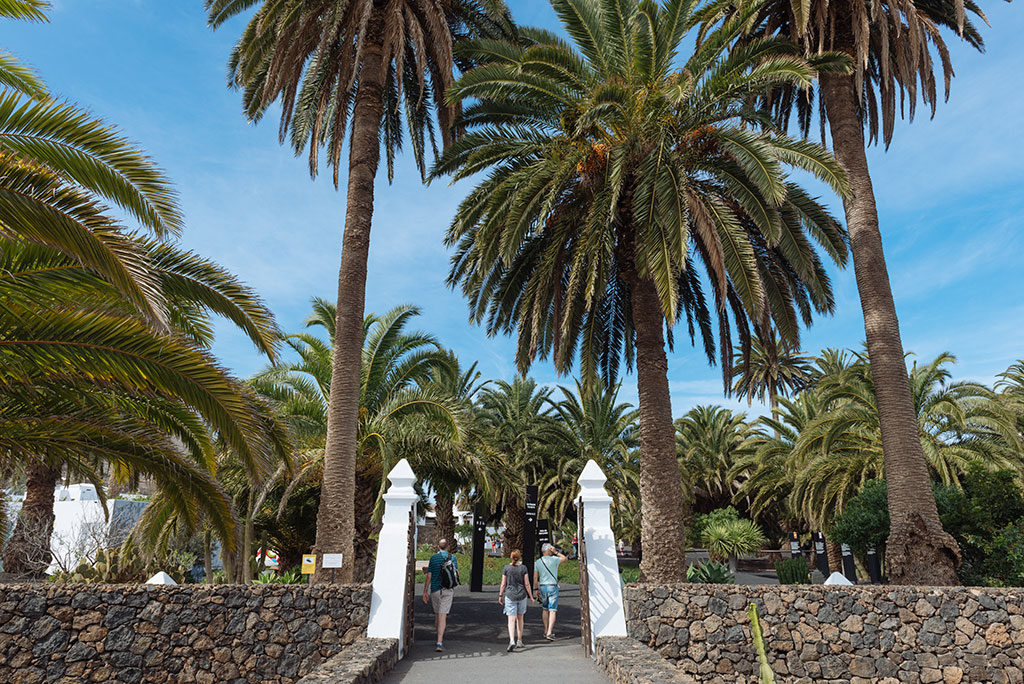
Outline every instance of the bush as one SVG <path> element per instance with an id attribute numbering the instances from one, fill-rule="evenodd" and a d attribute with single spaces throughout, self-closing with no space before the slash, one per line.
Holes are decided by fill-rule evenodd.
<path id="1" fill-rule="evenodd" d="M 265 571 L 252 581 L 255 584 L 298 584 L 307 582 L 301 572 L 301 568 L 298 566 L 288 571 L 284 572 L 279 575 L 275 572 L 270 570 Z"/>
<path id="2" fill-rule="evenodd" d="M 778 578 L 780 584 L 789 585 L 806 584 L 810 584 L 810 579 L 809 568 L 805 560 L 799 556 L 794 558 L 786 559 L 775 563 L 775 568 Z"/>
<path id="3" fill-rule="evenodd" d="M 702 542 L 713 559 L 724 560 L 754 553 L 766 545 L 767 539 L 755 523 L 745 519 L 734 519 L 716 522 L 705 527 L 702 536 Z"/>
<path id="4" fill-rule="evenodd" d="M 952 487 L 936 487 L 935 493 L 943 528 L 954 537 L 960 546 L 963 561 L 958 570 L 959 578 L 967 585 L 998 586 L 1024 586 L 1024 499 L 1015 473 L 1011 471 L 990 472 L 979 466 L 971 466 L 963 478 L 962 490 Z"/>
<path id="5" fill-rule="evenodd" d="M 729 507 L 717 509 L 705 514 L 698 514 L 694 517 L 687 536 L 688 544 L 692 547 L 696 547 L 701 545 L 704 532 L 707 527 L 718 523 L 741 519 L 738 512 L 733 506 L 727 506 Z"/>
<path id="6" fill-rule="evenodd" d="M 724 584 L 735 584 L 735 578 L 726 565 L 712 560 L 691 563 L 687 570 L 687 581 L 693 583 Z"/>
<path id="7" fill-rule="evenodd" d="M 849 545 L 852 551 L 863 558 L 866 554 L 868 548 L 874 546 L 879 554 L 883 554 L 886 540 L 889 534 L 890 522 L 887 503 L 887 488 L 884 480 L 875 479 L 867 482 L 858 494 L 849 500 L 843 512 L 837 516 L 827 533 L 834 542 Z"/>

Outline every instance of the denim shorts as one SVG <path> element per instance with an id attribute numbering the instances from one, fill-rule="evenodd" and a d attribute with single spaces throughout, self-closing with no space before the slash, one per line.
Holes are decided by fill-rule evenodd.
<path id="1" fill-rule="evenodd" d="M 539 602 L 543 610 L 556 611 L 558 606 L 559 588 L 557 585 L 540 585 L 539 590 Z"/>
<path id="2" fill-rule="evenodd" d="M 504 609 L 503 611 L 506 616 L 513 616 L 525 614 L 527 609 L 528 599 L 525 598 L 517 601 L 509 598 L 506 596 L 504 599 Z"/>

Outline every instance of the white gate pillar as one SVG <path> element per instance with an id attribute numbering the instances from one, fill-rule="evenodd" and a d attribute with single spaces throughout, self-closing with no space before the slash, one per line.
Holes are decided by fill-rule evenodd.
<path id="1" fill-rule="evenodd" d="M 407 589 L 406 583 L 409 555 L 415 551 L 409 548 L 410 525 L 415 523 L 410 517 L 419 498 L 413 487 L 416 477 L 407 460 L 402 458 L 387 476 L 391 484 L 384 496 L 385 510 L 381 529 L 379 533 L 367 635 L 374 638 L 398 638 L 399 659 L 404 656 Z"/>
<path id="2" fill-rule="evenodd" d="M 611 498 L 603 487 L 607 478 L 596 462 L 590 459 L 578 479 L 580 489 L 579 500 L 583 505 L 583 521 L 584 529 L 579 531 L 586 544 L 586 563 L 589 612 L 591 632 L 591 648 L 595 645 L 596 638 L 608 636 L 627 636 L 625 616 L 614 536 L 611 526 L 610 511 Z"/>

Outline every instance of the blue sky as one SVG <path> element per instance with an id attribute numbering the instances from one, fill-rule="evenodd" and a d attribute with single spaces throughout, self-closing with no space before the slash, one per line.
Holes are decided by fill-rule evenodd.
<path id="1" fill-rule="evenodd" d="M 0 26 L 0 45 L 36 66 L 53 91 L 117 125 L 166 169 L 179 191 L 187 222 L 183 244 L 225 265 L 258 290 L 274 310 L 284 331 L 301 329 L 311 296 L 335 297 L 345 199 L 324 174 L 314 182 L 309 179 L 306 162 L 278 144 L 276 119 L 253 127 L 242 118 L 239 94 L 225 87 L 225 60 L 242 23 L 236 21 L 215 33 L 205 26 L 201 0 L 54 0 L 50 24 L 30 25 L 5 21 Z M 926 111 L 911 125 L 899 123 L 890 149 L 872 148 L 869 154 L 890 273 L 906 348 L 927 359 L 947 349 L 958 356 L 957 377 L 988 382 L 1024 353 L 1024 144 L 1020 135 L 1024 105 L 1017 41 L 1024 32 L 1024 14 L 1011 4 L 985 3 L 992 27 L 984 30 L 986 55 L 950 41 L 956 72 L 950 99 L 930 121 Z M 449 259 L 441 238 L 453 211 L 469 186 L 422 186 L 410 158 L 400 159 L 393 186 L 379 176 L 367 291 L 367 311 L 383 311 L 398 303 L 416 303 L 424 311 L 418 326 L 435 334 L 467 360 L 477 360 L 488 377 L 509 377 L 514 373 L 512 340 L 487 338 L 479 328 L 468 326 L 464 299 L 444 286 Z M 746 406 L 723 398 L 720 375 L 696 350 L 680 345 L 669 360 L 674 415 L 702 402 Z M 833 317 L 819 320 L 804 336 L 804 348 L 813 352 L 825 346 L 859 347 L 864 334 L 852 267 L 833 273 L 838 309 Z M 266 363 L 240 334 L 222 325 L 215 350 L 223 362 L 245 377 Z M 518 21 L 555 27 L 554 15 L 544 0 L 510 1 Z M 541 382 L 558 381 L 550 364 L 537 364 L 532 374 Z M 621 398 L 636 403 L 634 377 L 624 381 Z M 825 197 L 840 216 L 842 208 L 834 198 Z"/>

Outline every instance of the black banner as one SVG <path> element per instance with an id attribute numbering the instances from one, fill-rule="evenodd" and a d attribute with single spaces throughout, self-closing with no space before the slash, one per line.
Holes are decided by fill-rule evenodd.
<path id="1" fill-rule="evenodd" d="M 824 534 L 820 532 L 814 532 L 812 536 L 816 560 L 816 566 L 826 579 L 830 576 L 829 567 L 829 562 L 826 541 Z"/>
<path id="2" fill-rule="evenodd" d="M 802 556 L 800 545 L 799 537 L 798 533 L 794 531 L 790 535 L 790 540 L 789 544 L 790 548 L 790 555 L 794 558 Z"/>
<path id="3" fill-rule="evenodd" d="M 473 518 L 472 565 L 470 580 L 470 592 L 482 592 L 484 559 L 486 540 L 486 531 L 487 513 L 483 505 L 477 504 L 474 509 Z"/>
<path id="4" fill-rule="evenodd" d="M 527 485 L 526 489 L 525 510 L 525 516 L 522 545 L 523 565 L 527 567 L 529 573 L 529 577 L 533 577 L 533 564 L 535 555 L 538 502 L 538 487 L 534 485 Z"/>
<path id="5" fill-rule="evenodd" d="M 846 578 L 855 584 L 857 583 L 857 576 L 855 563 L 851 548 L 846 544 L 841 544 L 843 572 Z"/>
<path id="6" fill-rule="evenodd" d="M 552 543 L 549 519 L 538 519 L 537 524 L 537 553 L 540 555 L 545 544 Z"/>
<path id="7" fill-rule="evenodd" d="M 867 548 L 867 567 L 869 574 L 870 580 L 872 584 L 882 584 L 882 575 L 880 559 L 877 553 L 876 548 L 872 546 Z"/>

